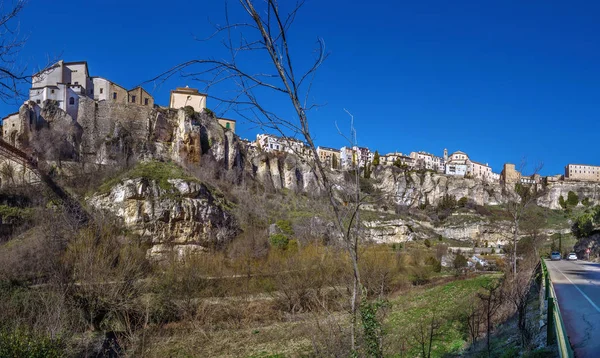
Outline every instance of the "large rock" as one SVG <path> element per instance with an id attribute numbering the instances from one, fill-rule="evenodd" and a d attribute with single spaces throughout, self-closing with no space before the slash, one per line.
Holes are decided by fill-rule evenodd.
<path id="1" fill-rule="evenodd" d="M 198 182 L 180 179 L 170 179 L 168 187 L 162 187 L 156 181 L 139 178 L 124 180 L 111 188 L 109 192 L 104 194 L 98 194 L 89 199 L 89 203 L 94 207 L 108 211 L 123 219 L 124 225 L 142 237 L 150 241 L 153 246 L 150 252 L 151 255 L 163 254 L 172 250 L 179 254 L 184 253 L 222 247 L 233 239 L 239 231 L 236 220 L 226 208 L 227 203 L 223 199 L 219 199 L 213 195 L 207 186 Z"/>

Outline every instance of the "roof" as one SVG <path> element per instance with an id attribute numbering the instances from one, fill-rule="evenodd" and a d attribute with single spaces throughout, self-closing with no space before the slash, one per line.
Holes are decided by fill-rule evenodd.
<path id="1" fill-rule="evenodd" d="M 55 88 L 59 88 L 58 86 L 54 85 L 46 85 L 48 86 L 36 87 L 31 87 L 30 90 L 42 89 L 50 87 Z"/>
<path id="2" fill-rule="evenodd" d="M 48 72 L 48 71 L 57 67 L 60 67 L 60 61 L 56 63 L 41 70 L 33 74 L 32 77 L 33 77 L 44 72 Z"/>
<path id="3" fill-rule="evenodd" d="M 580 164 L 574 163 L 576 164 L 567 164 L 566 167 L 573 165 L 585 166 L 596 167 L 600 167 L 599 165 L 584 164 Z"/>
<path id="4" fill-rule="evenodd" d="M 472 163 L 478 164 L 482 166 L 488 167 L 492 168 L 487 164 L 484 164 L 476 161 L 471 160 Z"/>
<path id="5" fill-rule="evenodd" d="M 459 154 L 464 154 L 468 156 L 465 152 L 459 150 L 454 152 L 450 155 Z"/>
<path id="6" fill-rule="evenodd" d="M 336 152 L 340 152 L 340 150 L 338 149 L 328 147 L 320 146 L 316 149 L 320 150 L 324 150 Z"/>
<path id="7" fill-rule="evenodd" d="M 20 112 L 16 112 L 9 114 L 1 118 L 3 119 L 16 115 L 20 114 L 18 113 Z"/>
<path id="8" fill-rule="evenodd" d="M 64 67 L 65 66 L 74 65 L 82 64 L 85 65 L 85 69 L 89 76 L 89 73 L 87 61 L 75 61 L 73 62 L 63 62 Z"/>
<path id="9" fill-rule="evenodd" d="M 227 118 L 216 118 L 219 120 L 224 120 L 234 122 L 236 122 L 236 120 Z"/>
<path id="10" fill-rule="evenodd" d="M 179 87 L 174 90 L 171 90 L 171 94 L 176 93 L 188 94 L 193 95 L 207 96 L 207 94 L 199 92 L 198 89 L 186 87 Z"/>

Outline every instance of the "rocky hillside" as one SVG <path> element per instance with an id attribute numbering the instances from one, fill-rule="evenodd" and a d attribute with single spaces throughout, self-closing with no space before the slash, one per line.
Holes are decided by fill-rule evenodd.
<path id="1" fill-rule="evenodd" d="M 503 188 L 501 184 L 496 182 L 487 182 L 475 179 L 453 177 L 431 172 L 424 172 L 404 171 L 391 167 L 384 167 L 373 172 L 376 187 L 386 194 L 396 205 L 413 208 L 426 203 L 435 206 L 447 195 L 453 196 L 457 199 L 464 197 L 479 205 L 501 205 L 506 199 L 503 193 Z M 569 191 L 575 192 L 582 201 L 585 197 L 593 204 L 600 204 L 600 184 L 587 182 L 575 182 L 565 181 L 548 183 L 545 189 L 545 194 L 537 200 L 537 205 L 551 209 L 560 209 L 559 199 L 561 195 L 566 199 Z"/>
<path id="2" fill-rule="evenodd" d="M 215 191 L 197 180 L 189 177 L 176 165 L 156 162 L 141 163 L 130 171 L 104 184 L 100 191 L 88 199 L 88 203 L 97 209 L 105 210 L 121 218 L 125 226 L 151 244 L 150 256 L 158 256 L 167 252 L 174 252 L 180 255 L 189 252 L 222 247 L 234 239 L 239 232 L 238 224 L 229 210 L 230 204 Z"/>

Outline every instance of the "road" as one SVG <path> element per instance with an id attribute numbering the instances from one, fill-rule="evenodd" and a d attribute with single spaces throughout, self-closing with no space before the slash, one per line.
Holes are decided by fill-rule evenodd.
<path id="1" fill-rule="evenodd" d="M 600 265 L 584 261 L 547 261 L 546 262 L 555 290 L 569 339 L 578 358 L 587 357 L 600 357 Z"/>

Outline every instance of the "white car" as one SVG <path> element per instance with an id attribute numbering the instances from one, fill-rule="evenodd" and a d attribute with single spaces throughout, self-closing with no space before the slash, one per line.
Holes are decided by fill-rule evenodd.
<path id="1" fill-rule="evenodd" d="M 576 260 L 578 259 L 576 254 L 572 252 L 573 253 L 569 253 L 568 258 L 568 260 Z"/>

